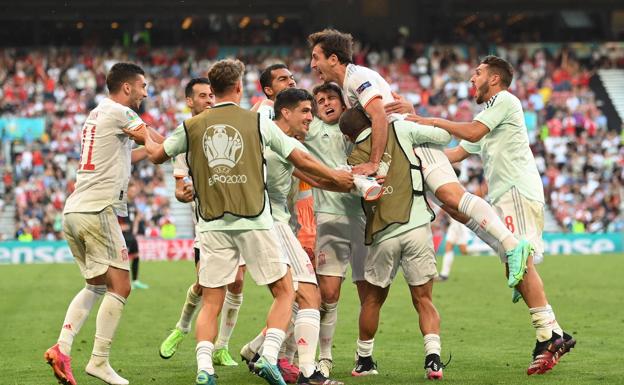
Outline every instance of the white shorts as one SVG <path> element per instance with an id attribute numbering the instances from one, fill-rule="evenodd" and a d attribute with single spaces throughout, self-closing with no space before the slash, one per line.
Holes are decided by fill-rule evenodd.
<path id="1" fill-rule="evenodd" d="M 220 231 L 208 231 L 199 233 L 198 238 L 200 242 L 200 259 L 198 275 L 200 286 L 214 288 L 224 286 L 235 281 L 236 276 L 242 255 L 246 255 L 247 270 L 258 285 L 265 285 L 275 282 L 284 276 L 288 270 L 288 259 L 283 251 L 275 231 L 271 230 L 242 230 Z"/>
<path id="2" fill-rule="evenodd" d="M 351 264 L 353 282 L 364 280 L 364 261 L 368 253 L 368 247 L 364 244 L 365 228 L 365 219 L 363 215 L 354 217 L 324 213 L 317 213 L 316 217 L 317 227 L 316 256 L 317 267 L 316 271 L 318 275 L 345 277 L 347 266 Z"/>
<path id="3" fill-rule="evenodd" d="M 423 174 L 427 187 L 431 192 L 435 193 L 440 186 L 450 183 L 459 183 L 457 176 L 447 156 L 444 154 L 444 146 L 427 143 L 425 143 L 414 147 L 414 153 L 420 158 L 422 166 Z"/>
<path id="4" fill-rule="evenodd" d="M 493 205 L 499 216 L 508 229 L 519 239 L 525 239 L 531 243 L 535 250 L 533 261 L 536 264 L 541 263 L 543 259 L 544 247 L 542 236 L 544 225 L 544 205 L 540 202 L 529 199 L 524 196 L 514 187 L 503 194 Z M 506 262 L 506 256 L 501 258 L 502 262 Z"/>
<path id="5" fill-rule="evenodd" d="M 64 215 L 63 230 L 65 238 L 84 278 L 89 279 L 105 274 L 110 266 L 129 271 L 128 252 L 117 217 L 110 205 L 100 212 L 68 213 Z"/>
<path id="6" fill-rule="evenodd" d="M 293 277 L 293 281 L 298 283 L 301 282 L 317 285 L 317 282 L 314 268 L 307 254 L 304 250 L 288 224 L 276 221 L 274 224 L 274 229 L 284 252 L 288 257 L 292 271 Z"/>
<path id="7" fill-rule="evenodd" d="M 383 288 L 387 287 L 392 283 L 400 265 L 407 283 L 411 286 L 421 286 L 437 276 L 437 271 L 433 239 L 430 225 L 426 224 L 417 228 L 410 230 L 395 237 L 384 240 L 371 246 L 370 253 L 366 260 L 365 267 L 365 280 L 372 284 Z"/>
<path id="8" fill-rule="evenodd" d="M 446 241 L 448 244 L 459 245 L 466 245 L 468 240 L 468 229 L 464 225 L 457 221 L 449 217 L 450 220 L 448 228 L 447 227 Z"/>

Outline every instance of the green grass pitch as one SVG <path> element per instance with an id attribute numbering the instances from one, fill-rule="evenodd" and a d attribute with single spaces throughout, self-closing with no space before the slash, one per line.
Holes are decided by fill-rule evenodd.
<path id="1" fill-rule="evenodd" d="M 457 257 L 450 281 L 434 285 L 434 300 L 442 318 L 442 343 L 444 361 L 452 353 L 453 358 L 443 381 L 454 384 L 624 384 L 624 255 L 602 255 L 597 256 L 550 256 L 540 268 L 549 298 L 563 327 L 578 339 L 577 347 L 546 375 L 528 377 L 525 373 L 534 344 L 534 334 L 525 304 L 511 304 L 511 290 L 506 287 L 502 267 L 495 257 Z M 76 265 L 22 265 L 0 266 L 0 338 L 2 349 L 0 355 L 0 385 L 42 385 L 55 383 L 52 372 L 43 360 L 43 353 L 57 338 L 67 305 L 83 284 Z M 157 353 L 159 344 L 176 322 L 186 291 L 194 276 L 192 261 L 142 263 L 141 278 L 152 286 L 149 290 L 133 292 L 128 301 L 112 350 L 111 364 L 134 385 L 163 384 L 194 384 L 195 363 L 193 335 L 189 335 L 176 355 L 170 360 L 162 360 Z M 349 283 L 344 284 L 334 349 L 335 377 L 349 384 L 410 384 L 425 383 L 423 367 L 424 353 L 416 316 L 403 280 L 399 275 L 384 308 L 373 354 L 379 365 L 379 377 L 350 378 L 357 335 L 357 304 L 354 286 Z M 230 347 L 231 352 L 237 359 L 240 347 L 262 327 L 269 301 L 268 291 L 248 281 L 245 288 L 243 305 Z M 83 373 L 93 342 L 95 315 L 94 311 L 73 344 L 73 372 L 80 385 L 102 383 Z M 236 368 L 217 368 L 220 384 L 265 384 L 262 380 L 249 374 L 243 365 Z"/>

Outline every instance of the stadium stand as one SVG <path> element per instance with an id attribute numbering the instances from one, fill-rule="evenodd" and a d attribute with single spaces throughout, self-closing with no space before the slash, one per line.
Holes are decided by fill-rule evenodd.
<path id="1" fill-rule="evenodd" d="M 0 218 L 6 237 L 22 239 L 60 239 L 62 203 L 72 190 L 80 148 L 79 131 L 87 110 L 92 109 L 105 95 L 105 73 L 116 61 L 133 60 L 147 70 L 149 95 L 141 109 L 142 119 L 163 133 L 170 131 L 190 114 L 184 103 L 183 86 L 190 78 L 204 75 L 212 61 L 227 55 L 235 55 L 247 64 L 246 84 L 247 106 L 263 97 L 258 80 L 259 70 L 276 61 L 287 62 L 301 87 L 310 89 L 319 81 L 310 73 L 308 51 L 305 46 L 273 47 L 262 51 L 214 46 L 208 50 L 169 48 L 148 49 L 140 46 L 132 51 L 115 47 L 108 50 L 55 48 L 25 51 L 6 49 L 0 50 L 0 111 L 4 120 L 15 118 L 44 118 L 44 131 L 38 138 L 7 139 L 8 124 L 0 126 L 4 131 L 0 167 L 3 171 Z M 511 61 L 517 72 L 511 89 L 523 102 L 527 126 L 540 171 L 543 176 L 549 207 L 558 226 L 565 231 L 587 232 L 616 231 L 624 228 L 622 209 L 624 151 L 618 127 L 613 127 L 614 118 L 603 113 L 604 102 L 596 99 L 591 84 L 599 69 L 624 68 L 623 47 L 606 44 L 575 47 L 522 44 L 496 47 L 496 52 Z M 398 43 L 390 49 L 380 50 L 358 42 L 354 56 L 355 63 L 367 65 L 386 76 L 393 88 L 414 104 L 419 115 L 440 116 L 459 121 L 470 121 L 479 108 L 473 101 L 469 78 L 479 56 L 475 50 L 461 45 L 438 46 Z M 147 163 L 141 163 L 133 167 L 133 179 L 140 192 L 135 201 L 143 220 L 142 235 L 157 235 L 161 211 L 168 211 L 171 186 L 167 188 L 169 173 Z M 479 160 L 467 162 L 464 180 L 470 188 L 480 186 L 483 178 Z M 172 217 L 185 225 L 181 235 L 190 235 L 188 218 L 177 220 L 188 211 L 176 208 Z M 576 154 L 568 157 L 570 147 L 576 147 Z M 602 77 L 616 72 L 601 71 Z"/>

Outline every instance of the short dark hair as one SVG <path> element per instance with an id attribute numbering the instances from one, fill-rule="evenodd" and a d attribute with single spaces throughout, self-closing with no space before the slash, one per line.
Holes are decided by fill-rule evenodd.
<path id="1" fill-rule="evenodd" d="M 319 92 L 333 92 L 337 94 L 341 101 L 342 105 L 346 107 L 346 104 L 343 97 L 342 90 L 336 83 L 331 82 L 328 82 L 321 84 L 314 87 L 312 92 L 315 97 Z"/>
<path id="2" fill-rule="evenodd" d="M 341 64 L 347 64 L 352 63 L 353 49 L 353 38 L 351 34 L 341 32 L 334 29 L 325 29 L 322 31 L 308 35 L 308 41 L 311 49 L 318 45 L 319 45 L 324 54 L 327 58 L 333 54 L 335 54 Z"/>
<path id="3" fill-rule="evenodd" d="M 264 69 L 261 74 L 259 80 L 263 91 L 268 98 L 268 96 L 264 90 L 265 87 L 271 87 L 274 77 L 272 73 L 274 70 L 281 69 L 289 69 L 286 65 L 282 63 L 278 63 L 269 66 Z"/>
<path id="4" fill-rule="evenodd" d="M 355 139 L 360 132 L 365 129 L 371 126 L 371 122 L 362 109 L 358 107 L 347 109 L 341 116 L 339 122 L 339 126 L 342 133 L 350 138 Z"/>
<path id="5" fill-rule="evenodd" d="M 310 101 L 314 108 L 314 98 L 307 90 L 298 88 L 288 88 L 279 92 L 275 100 L 274 106 L 275 116 L 275 120 L 276 120 L 282 117 L 281 110 L 284 108 L 291 110 L 295 109 L 300 103 L 306 101 Z"/>
<path id="6" fill-rule="evenodd" d="M 499 57 L 493 55 L 489 55 L 484 58 L 480 63 L 488 65 L 488 71 L 495 74 L 499 75 L 504 86 L 507 88 L 510 86 L 513 78 L 513 68 L 510 63 L 503 59 Z"/>
<path id="7" fill-rule="evenodd" d="M 210 82 L 208 78 L 202 77 L 198 77 L 200 78 L 194 78 L 189 81 L 185 88 L 185 96 L 189 98 L 193 98 L 193 89 L 194 85 L 199 84 L 203 84 L 210 85 Z"/>
<path id="8" fill-rule="evenodd" d="M 133 80 L 136 76 L 145 74 L 144 70 L 139 66 L 135 64 L 131 63 L 120 62 L 113 65 L 107 75 L 106 80 L 106 84 L 109 91 L 111 93 L 117 92 L 121 87 L 125 83 Z"/>
<path id="9" fill-rule="evenodd" d="M 241 81 L 245 68 L 244 64 L 239 60 L 225 59 L 217 62 L 211 67 L 208 73 L 208 78 L 210 82 L 213 93 L 217 96 L 220 96 L 231 90 L 234 87 Z"/>

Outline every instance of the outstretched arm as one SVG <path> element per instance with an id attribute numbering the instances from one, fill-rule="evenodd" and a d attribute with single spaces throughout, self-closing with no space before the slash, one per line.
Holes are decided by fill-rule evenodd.
<path id="1" fill-rule="evenodd" d="M 454 147 L 449 149 L 445 149 L 445 154 L 448 158 L 450 163 L 455 163 L 460 162 L 467 158 L 470 154 L 464 148 L 460 146 L 459 146 Z"/>
<path id="2" fill-rule="evenodd" d="M 298 169 L 294 170 L 293 175 L 313 187 L 329 191 L 340 192 L 348 192 L 351 191 L 335 184 L 333 181 L 326 179 L 310 175 Z"/>
<path id="3" fill-rule="evenodd" d="M 437 118 L 426 118 L 414 114 L 410 114 L 405 118 L 408 120 L 425 125 L 429 125 L 441 128 L 447 131 L 452 135 L 458 138 L 466 140 L 470 142 L 477 142 L 489 132 L 489 128 L 484 124 L 478 121 L 474 120 L 471 122 L 453 122 L 445 119 Z"/>
<path id="4" fill-rule="evenodd" d="M 296 148 L 288 155 L 287 159 L 299 169 L 311 175 L 333 181 L 338 186 L 347 190 L 350 190 L 353 186 L 353 175 L 349 172 L 337 170 L 332 170 L 319 162 L 309 154 Z"/>

